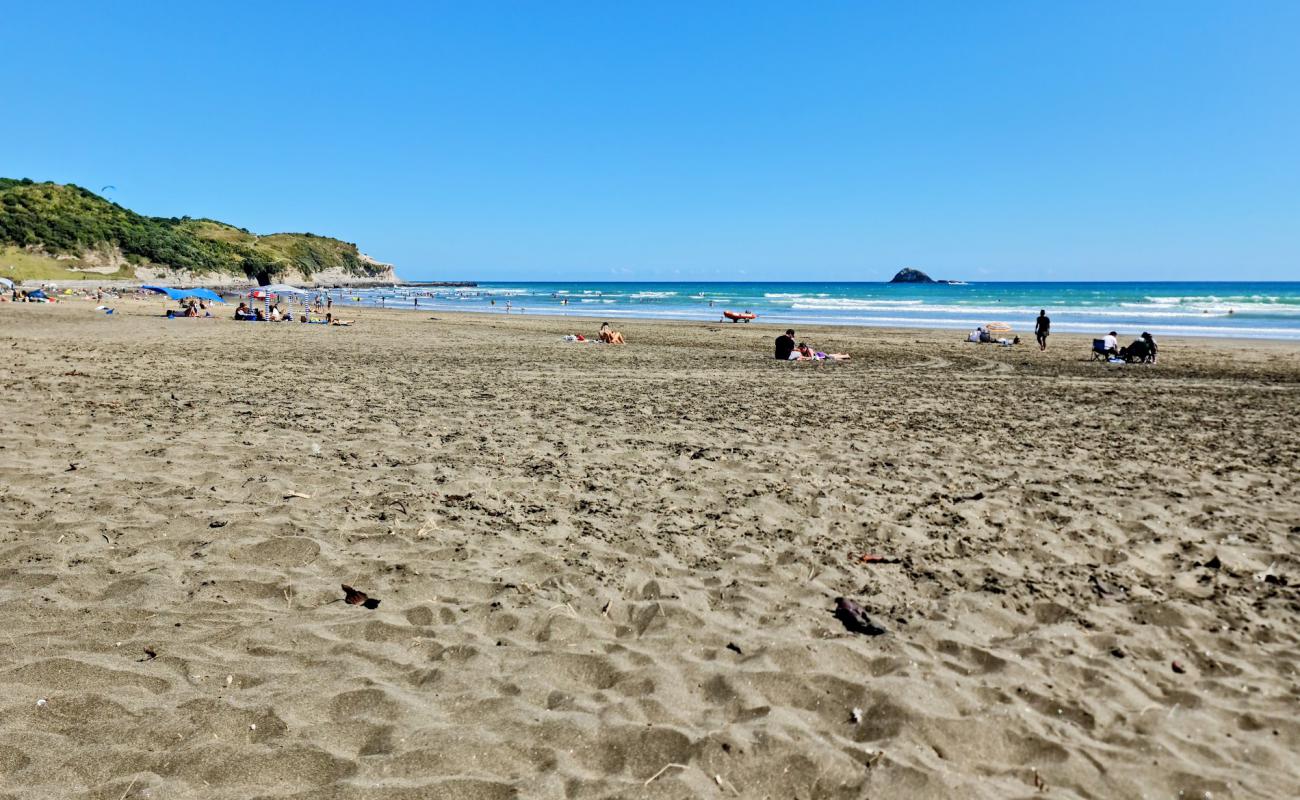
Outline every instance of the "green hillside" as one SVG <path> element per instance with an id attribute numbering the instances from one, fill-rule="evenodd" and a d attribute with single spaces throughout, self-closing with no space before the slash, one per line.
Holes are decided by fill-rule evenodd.
<path id="1" fill-rule="evenodd" d="M 309 276 L 326 269 L 339 269 L 358 278 L 377 276 L 387 268 L 362 257 L 355 244 L 307 233 L 281 233 L 259 236 L 227 224 L 207 219 L 145 217 L 78 186 L 0 178 L 0 275 L 16 280 L 100 277 L 108 279 L 132 279 L 135 266 L 227 274 L 269 282 L 292 270 Z"/>

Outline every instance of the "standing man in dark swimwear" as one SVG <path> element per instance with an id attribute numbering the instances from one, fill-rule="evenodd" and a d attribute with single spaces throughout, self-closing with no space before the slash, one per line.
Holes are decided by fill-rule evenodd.
<path id="1" fill-rule="evenodd" d="M 790 357 L 795 347 L 794 330 L 792 329 L 786 331 L 784 335 L 777 337 L 775 341 L 775 359 L 783 361 L 790 360 Z"/>
<path id="2" fill-rule="evenodd" d="M 1042 309 L 1036 321 L 1035 328 L 1036 339 L 1040 347 L 1040 351 L 1045 351 L 1047 344 L 1047 338 L 1050 332 L 1050 326 L 1051 322 L 1044 309 Z"/>

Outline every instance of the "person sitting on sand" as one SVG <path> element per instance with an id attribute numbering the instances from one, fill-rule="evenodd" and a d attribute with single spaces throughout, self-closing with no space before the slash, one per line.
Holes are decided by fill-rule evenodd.
<path id="1" fill-rule="evenodd" d="M 1148 332 L 1144 332 L 1141 337 L 1133 342 L 1128 346 L 1120 349 L 1120 357 L 1127 362 L 1133 362 L 1142 363 L 1146 362 L 1155 363 L 1156 347 L 1153 337 Z"/>
<path id="2" fill-rule="evenodd" d="M 191 300 L 188 305 L 184 309 L 184 316 L 189 317 L 196 317 L 200 316 L 198 307 L 195 301 Z"/>
<path id="3" fill-rule="evenodd" d="M 1128 346 L 1119 348 L 1119 357 L 1128 362 L 1140 362 L 1145 361 L 1147 354 L 1147 347 L 1145 341 L 1138 339 L 1133 342 Z"/>
<path id="4" fill-rule="evenodd" d="M 262 308 L 257 308 L 254 312 L 254 321 L 266 321 L 267 317 Z"/>
<path id="5" fill-rule="evenodd" d="M 775 343 L 775 359 L 782 361 L 790 360 L 791 354 L 795 349 L 795 331 L 789 328 L 784 334 L 776 338 Z"/>
<path id="6" fill-rule="evenodd" d="M 269 317 L 270 321 L 281 321 L 282 317 L 278 305 L 273 304 L 270 309 Z"/>
<path id="7" fill-rule="evenodd" d="M 621 332 L 612 329 L 609 323 L 605 321 L 601 327 L 598 334 L 601 341 L 608 344 L 626 344 L 625 340 Z"/>
<path id="8" fill-rule="evenodd" d="M 1110 331 L 1103 339 L 1103 348 L 1105 353 L 1111 357 L 1120 357 L 1120 349 L 1118 343 L 1118 334 L 1114 331 Z"/>
<path id="9" fill-rule="evenodd" d="M 1146 343 L 1148 351 L 1148 356 L 1147 361 L 1150 363 L 1156 363 L 1157 357 L 1157 346 L 1152 335 L 1148 332 L 1143 332 L 1141 335 L 1141 339 Z"/>
<path id="10" fill-rule="evenodd" d="M 234 319 L 240 321 L 250 320 L 255 319 L 253 312 L 249 309 L 246 303 L 241 302 L 234 313 Z"/>

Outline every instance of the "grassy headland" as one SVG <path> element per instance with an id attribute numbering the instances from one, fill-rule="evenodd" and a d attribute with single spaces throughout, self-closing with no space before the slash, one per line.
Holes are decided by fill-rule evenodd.
<path id="1" fill-rule="evenodd" d="M 359 278 L 372 278 L 385 274 L 391 268 L 362 256 L 355 244 L 307 233 L 279 233 L 262 236 L 215 220 L 180 217 L 149 217 L 136 213 L 79 186 L 0 178 L 0 274 L 15 280 L 49 280 L 81 278 L 132 279 L 138 267 L 224 277 L 246 278 L 266 282 L 293 275 L 310 276 L 330 269 Z"/>

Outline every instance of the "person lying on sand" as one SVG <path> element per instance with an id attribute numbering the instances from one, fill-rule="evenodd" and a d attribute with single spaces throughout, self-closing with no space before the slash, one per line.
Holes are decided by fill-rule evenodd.
<path id="1" fill-rule="evenodd" d="M 814 350 L 805 343 L 801 342 L 792 354 L 791 360 L 813 360 L 817 361 L 830 360 L 837 361 L 850 360 L 851 356 L 846 353 L 827 353 Z"/>
<path id="2" fill-rule="evenodd" d="M 598 334 L 601 341 L 608 344 L 626 344 L 625 340 L 621 332 L 613 330 L 608 322 L 604 322 L 601 327 Z"/>
<path id="3" fill-rule="evenodd" d="M 325 324 L 336 326 L 352 326 L 353 321 L 334 318 L 332 313 L 327 313 L 325 319 Z"/>

